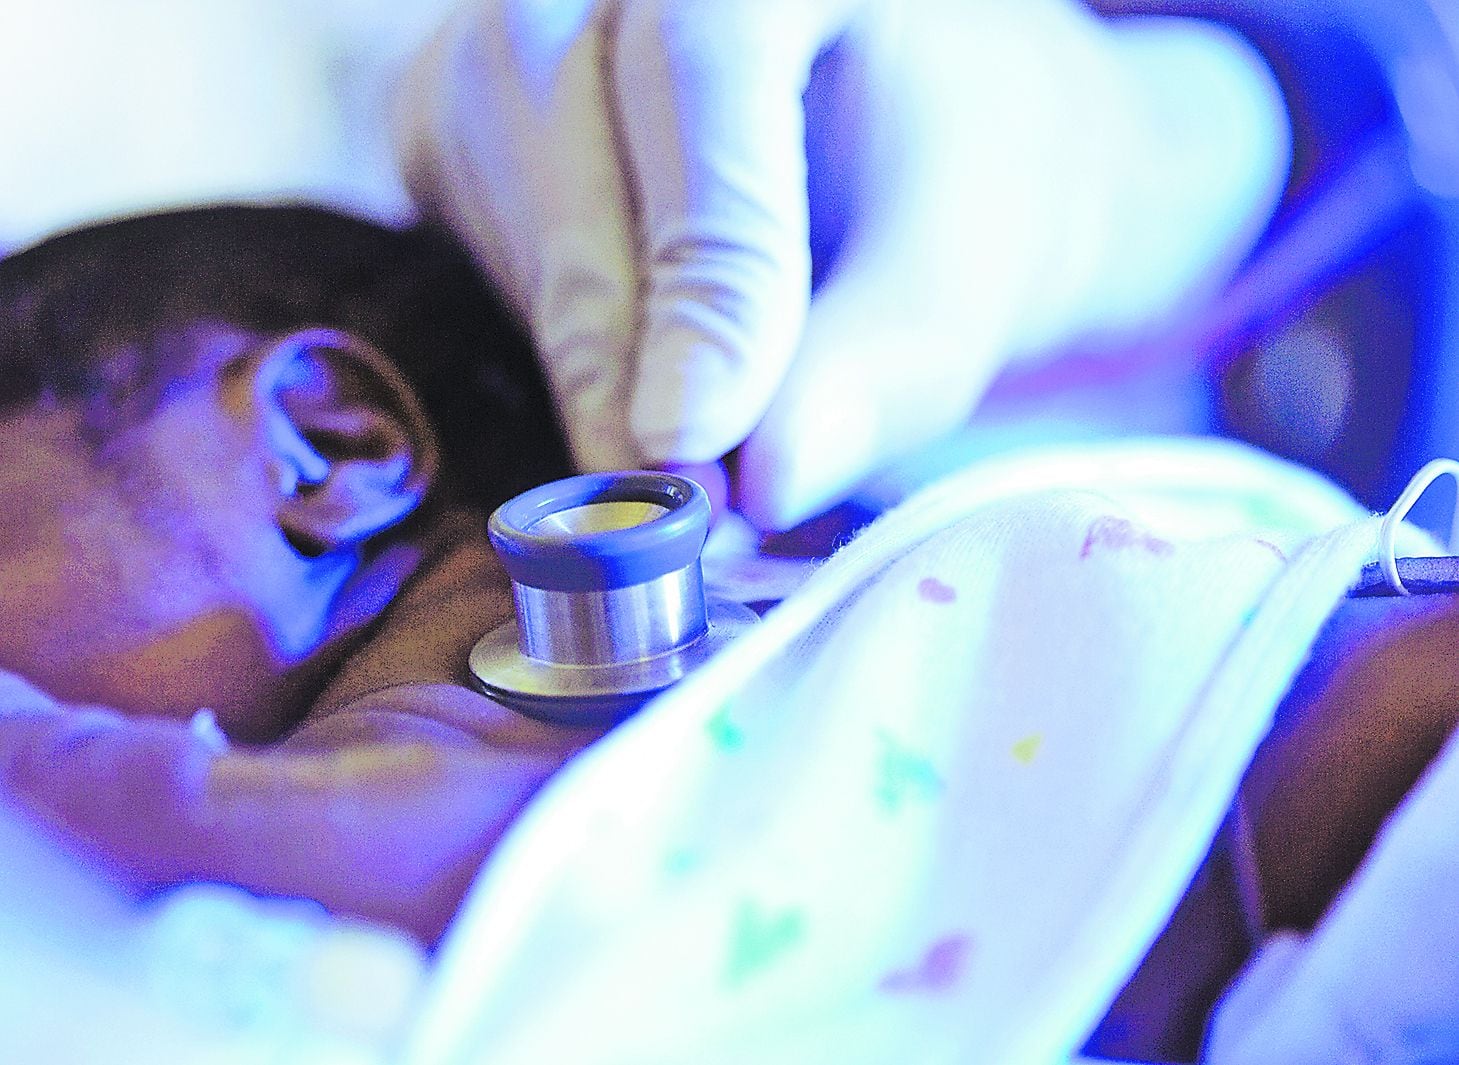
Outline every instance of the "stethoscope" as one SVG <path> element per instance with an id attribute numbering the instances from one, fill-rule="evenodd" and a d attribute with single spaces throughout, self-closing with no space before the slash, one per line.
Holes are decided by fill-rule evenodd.
<path id="1" fill-rule="evenodd" d="M 480 638 L 468 656 L 471 675 L 486 694 L 523 715 L 557 724 L 607 726 L 627 718 L 654 695 L 687 676 L 758 617 L 749 607 L 705 595 L 701 558 L 710 523 L 710 501 L 704 489 L 692 480 L 664 472 L 635 471 L 572 476 L 525 492 L 499 507 L 488 520 L 488 537 L 512 584 L 514 618 Z"/>

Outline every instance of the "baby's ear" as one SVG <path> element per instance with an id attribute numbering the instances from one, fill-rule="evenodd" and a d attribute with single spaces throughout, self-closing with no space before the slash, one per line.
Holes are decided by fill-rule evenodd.
<path id="1" fill-rule="evenodd" d="M 399 524 L 418 508 L 433 483 L 439 461 L 435 435 L 409 384 L 387 358 L 357 338 L 337 330 L 314 328 L 293 332 L 255 349 L 229 370 L 230 386 L 245 391 L 262 430 L 262 444 L 277 472 L 277 511 L 279 528 L 300 552 L 312 556 L 359 545 Z"/>

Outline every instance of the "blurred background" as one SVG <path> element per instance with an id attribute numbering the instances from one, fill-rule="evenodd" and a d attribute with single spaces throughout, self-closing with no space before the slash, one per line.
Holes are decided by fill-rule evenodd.
<path id="1" fill-rule="evenodd" d="M 109 215 L 206 200 L 308 198 L 386 219 L 401 219 L 408 211 L 390 153 L 388 114 L 390 87 L 407 58 L 446 12 L 451 0 L 176 0 L 6 0 L 0 7 L 0 98 L 10 102 L 0 113 L 0 249 L 21 246 L 48 232 Z"/>
<path id="2" fill-rule="evenodd" d="M 1217 18 L 1240 29 L 1265 53 L 1286 95 L 1294 129 L 1294 161 L 1287 194 L 1265 240 L 1199 336 L 1216 398 L 1216 427 L 1331 474 L 1375 510 L 1387 507 L 1419 465 L 1434 455 L 1459 451 L 1459 128 L 1459 2 L 1439 0 L 1190 0 L 1177 6 L 1186 13 Z M 1098 8 L 1114 14 L 1174 7 L 1143 0 L 1100 0 Z M 1429 514 L 1450 504 L 1431 500 Z"/>

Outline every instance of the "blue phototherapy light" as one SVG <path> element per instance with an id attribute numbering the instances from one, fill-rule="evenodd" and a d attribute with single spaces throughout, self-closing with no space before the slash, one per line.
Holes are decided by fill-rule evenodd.
<path id="1" fill-rule="evenodd" d="M 580 475 L 533 489 L 503 504 L 489 519 L 488 536 L 512 583 L 516 618 L 481 638 L 469 656 L 470 671 L 488 696 L 528 716 L 560 724 L 608 726 L 630 715 L 654 694 L 679 681 L 756 617 L 742 604 L 705 600 L 700 555 L 708 533 L 711 506 L 704 488 L 686 478 L 652 471 Z"/>

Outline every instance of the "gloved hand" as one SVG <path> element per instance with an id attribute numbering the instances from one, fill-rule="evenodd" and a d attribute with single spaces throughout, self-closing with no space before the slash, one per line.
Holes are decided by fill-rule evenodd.
<path id="1" fill-rule="evenodd" d="M 402 97 L 403 151 L 415 195 L 460 232 L 535 336 L 579 464 L 589 470 L 714 460 L 739 446 L 737 506 L 762 528 L 784 528 L 832 503 L 868 472 L 960 424 L 1005 361 L 1090 331 L 1118 330 L 1159 316 L 1196 286 L 1216 280 L 1249 248 L 1279 193 L 1287 159 L 1286 117 L 1269 74 L 1248 47 L 1212 26 L 1164 18 L 1107 24 L 1068 0 L 470 0 L 421 57 Z"/>

